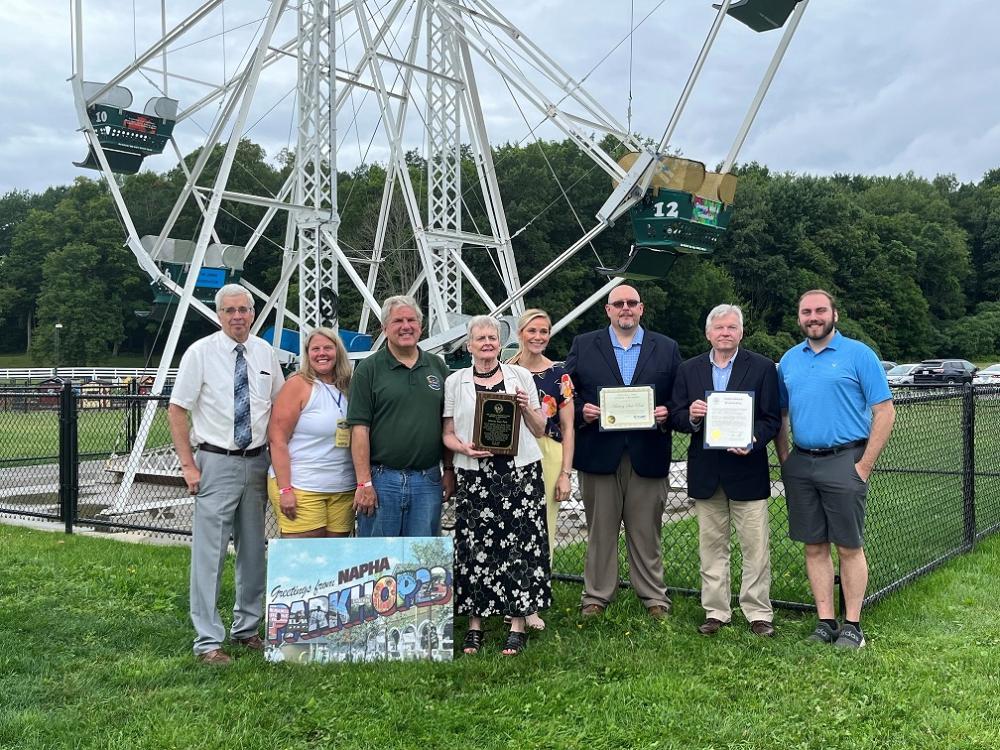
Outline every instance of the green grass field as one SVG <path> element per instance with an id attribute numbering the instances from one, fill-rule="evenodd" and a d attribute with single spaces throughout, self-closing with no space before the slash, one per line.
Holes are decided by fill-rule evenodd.
<path id="1" fill-rule="evenodd" d="M 876 592 L 897 579 L 964 545 L 965 513 L 963 492 L 960 401 L 949 399 L 900 404 L 896 429 L 871 480 L 866 544 L 871 566 L 870 592 Z M 58 412 L 0 412 L 0 467 L 52 462 L 58 453 Z M 977 529 L 981 531 L 1000 523 L 1000 400 L 978 399 L 975 443 L 977 468 L 984 473 L 976 478 Z M 804 572 L 801 546 L 788 540 L 786 507 L 783 496 L 771 500 L 772 568 L 772 597 L 781 601 L 811 603 Z M 669 586 L 684 589 L 699 589 L 697 523 L 692 517 L 663 527 L 665 577 Z M 105 455 L 126 450 L 126 410 L 81 409 L 79 413 L 80 457 Z M 584 542 L 575 542 L 556 549 L 553 571 L 577 576 L 583 573 Z M 149 442 L 150 447 L 169 444 L 170 436 L 163 409 L 158 411 Z M 741 558 L 735 542 L 732 564 L 734 585 L 738 587 Z M 688 436 L 676 437 L 674 456 L 684 456 Z M 628 577 L 624 546 L 620 552 L 621 576 Z M 781 480 L 776 468 L 771 479 Z M 777 464 L 772 445 L 772 464 Z"/>
<path id="2" fill-rule="evenodd" d="M 187 618 L 187 550 L 0 527 L 0 565 L 5 573 L 0 604 L 0 747 L 36 750 L 55 748 L 147 749 L 180 748 L 420 748 L 544 748 L 601 750 L 625 748 L 848 749 L 990 749 L 1000 744 L 1000 698 L 995 681 L 1000 668 L 1000 539 L 992 539 L 865 613 L 865 625 L 870 644 L 864 652 L 845 654 L 801 642 L 813 625 L 810 617 L 777 613 L 778 638 L 767 642 L 734 625 L 710 640 L 694 632 L 703 615 L 695 600 L 680 597 L 670 620 L 654 623 L 627 590 L 602 621 L 580 623 L 575 612 L 580 589 L 569 584 L 556 585 L 556 604 L 547 616 L 549 626 L 517 660 L 499 656 L 502 623 L 489 622 L 485 653 L 447 663 L 267 665 L 258 654 L 238 653 L 234 666 L 224 669 L 197 666 L 190 653 L 192 633 Z M 232 574 L 226 570 L 221 601 L 233 601 Z"/>
<path id="3" fill-rule="evenodd" d="M 55 462 L 59 452 L 59 411 L 12 412 L 0 411 L 0 467 L 5 466 L 25 465 L 42 462 Z M 105 456 L 113 452 L 120 452 L 126 449 L 127 413 L 125 409 L 89 409 L 81 408 L 78 413 L 79 453 L 81 457 L 94 456 Z M 149 436 L 148 447 L 159 447 L 171 441 L 164 407 L 157 410 Z"/>
<path id="4" fill-rule="evenodd" d="M 962 445 L 961 402 L 957 398 L 898 404 L 896 427 L 870 481 L 865 545 L 871 567 L 869 593 L 877 592 L 903 576 L 963 547 L 965 540 L 965 513 Z M 975 481 L 976 527 L 979 533 L 1000 523 L 1000 399 L 978 398 L 974 441 L 978 476 Z M 812 601 L 806 580 L 801 545 L 789 540 L 786 504 L 783 495 L 770 501 L 772 599 L 808 604 Z M 689 518 L 664 526 L 662 535 L 665 577 L 669 586 L 681 589 L 699 589 L 697 520 Z M 553 567 L 557 572 L 582 575 L 586 545 L 581 541 L 557 549 Z M 734 587 L 738 587 L 741 559 L 734 535 L 732 565 Z M 675 437 L 674 457 L 685 455 L 688 437 Z M 772 482 L 781 481 L 773 444 L 771 448 Z M 624 544 L 619 553 L 620 573 L 624 579 L 628 573 Z"/>

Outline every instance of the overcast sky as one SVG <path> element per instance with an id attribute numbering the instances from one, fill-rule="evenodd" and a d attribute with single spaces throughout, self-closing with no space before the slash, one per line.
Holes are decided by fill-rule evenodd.
<path id="1" fill-rule="evenodd" d="M 978 181 L 986 170 L 1000 166 L 1000 58 L 995 37 L 1000 24 L 1000 4 L 990 0 L 812 0 L 739 159 L 760 161 L 775 170 L 817 174 L 854 173 L 893 175 L 910 171 L 928 177 L 951 172 L 962 181 Z M 623 122 L 632 88 L 632 129 L 658 140 L 714 15 L 710 0 L 535 0 L 529 2 L 493 2 L 576 79 L 588 75 L 585 88 Z M 72 181 L 77 174 L 96 175 L 71 165 L 85 154 L 67 79 L 71 73 L 69 0 L 1 0 L 0 11 L 0 97 L 5 115 L 0 122 L 0 192 L 16 189 L 38 190 Z M 671 144 L 712 166 L 724 158 L 781 32 L 758 35 L 737 23 L 728 21 Z M 90 1 L 84 3 L 88 34 L 86 77 L 103 80 L 130 61 L 133 47 L 133 4 L 139 11 L 134 34 L 141 49 L 158 27 L 160 0 Z M 492 142 L 521 140 L 528 129 L 497 80 L 484 71 L 481 82 Z M 276 74 L 259 110 L 274 107 L 273 123 L 262 120 L 250 134 L 273 155 L 289 142 L 289 116 L 280 114 L 291 99 Z M 245 17 L 259 17 L 267 5 L 259 0 L 229 0 L 227 29 Z M 222 69 L 221 49 L 199 49 L 200 62 L 212 69 Z M 341 166 L 348 168 L 367 156 L 356 142 L 341 156 Z M 630 74 L 628 41 L 612 51 L 628 35 L 632 8 L 636 24 L 653 11 L 632 37 Z M 238 59 L 239 33 L 232 32 L 226 65 L 232 68 Z M 165 170 L 173 164 L 165 156 L 147 162 L 152 169 Z M 196 127 L 188 127 L 184 148 L 196 146 Z M 169 19 L 176 23 L 194 4 L 183 4 Z M 136 92 L 136 109 L 154 91 Z M 367 153 L 368 160 L 385 156 L 377 145 Z M 201 116 L 200 127 L 209 127 L 210 116 Z"/>

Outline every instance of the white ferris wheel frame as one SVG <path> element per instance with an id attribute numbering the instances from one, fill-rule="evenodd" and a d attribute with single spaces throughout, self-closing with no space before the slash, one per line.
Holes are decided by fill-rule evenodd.
<path id="1" fill-rule="evenodd" d="M 723 0 L 657 148 L 645 147 L 627 128 L 488 0 L 386 0 L 380 23 L 365 0 L 299 0 L 296 11 L 289 11 L 289 0 L 272 0 L 251 53 L 222 84 L 208 84 L 207 94 L 177 113 L 177 124 L 214 105 L 218 109 L 195 164 L 188 170 L 174 136 L 169 140 L 187 179 L 151 249 L 143 245 L 86 109 L 135 74 L 162 76 L 164 94 L 173 75 L 168 68 L 169 50 L 225 1 L 208 0 L 171 29 L 166 26 L 166 0 L 161 0 L 161 37 L 100 86 L 85 87 L 83 0 L 71 0 L 73 60 L 71 83 L 81 131 L 95 155 L 126 230 L 126 244 L 149 278 L 179 297 L 152 391 L 161 394 L 189 308 L 217 323 L 216 314 L 193 295 L 209 244 L 220 241 L 214 228 L 223 200 L 266 208 L 242 253 L 245 260 L 279 210 L 288 214 L 279 282 L 268 293 L 244 278 L 241 283 L 263 302 L 253 332 L 275 311 L 274 348 L 279 349 L 283 327 L 293 323 L 304 336 L 317 325 L 337 325 L 336 317 L 322 307 L 323 289 L 336 291 L 343 274 L 364 300 L 359 326 L 363 332 L 381 307 L 374 294 L 385 246 L 390 206 L 395 192 L 400 191 L 422 268 L 408 293 L 426 285 L 429 318 L 424 348 L 437 351 L 463 340 L 463 281 L 494 317 L 523 313 L 525 296 L 624 214 L 642 197 L 652 180 L 654 162 L 664 154 L 733 0 Z M 529 280 L 521 282 L 497 178 L 473 61 L 486 64 L 617 183 L 598 213 L 594 225 Z M 375 93 L 390 154 L 373 248 L 350 257 L 338 242 L 337 163 L 337 120 L 352 88 Z M 255 196 L 226 189 L 262 70 L 290 56 L 297 60 L 295 164 L 277 196 Z M 427 206 L 422 212 L 405 159 L 403 132 L 409 111 L 411 85 L 415 74 L 426 80 Z M 179 286 L 155 263 L 189 197 L 195 200 L 203 217 L 185 283 Z M 721 170 L 726 173 L 732 166 L 808 3 L 802 0 L 796 6 Z M 488 233 L 463 230 L 461 169 L 463 125 L 489 224 Z M 495 302 L 461 256 L 466 244 L 494 251 L 505 298 Z M 112 511 L 126 508 L 157 407 L 152 401 L 146 409 Z M 353 18 L 365 53 L 350 70 L 337 67 L 337 21 Z M 406 6 L 415 5 L 411 38 L 402 56 L 385 43 L 387 32 Z M 619 276 L 609 280 L 554 323 L 555 334 L 625 280 Z M 627 172 L 600 146 L 593 133 L 612 134 L 639 157 Z M 214 144 L 226 144 L 212 187 L 198 185 Z M 273 36 L 285 11 L 299 14 L 295 37 L 278 43 Z M 537 74 L 531 79 L 496 40 L 500 35 Z M 288 308 L 288 285 L 297 277 L 300 294 L 297 314 Z M 416 60 L 422 33 L 426 41 L 424 66 Z M 383 65 L 396 68 L 396 81 L 387 81 Z M 559 95 L 544 92 L 542 82 Z"/>

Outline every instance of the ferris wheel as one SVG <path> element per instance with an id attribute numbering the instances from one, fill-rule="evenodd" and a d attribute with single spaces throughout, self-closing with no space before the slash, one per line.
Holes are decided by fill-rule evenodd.
<path id="1" fill-rule="evenodd" d="M 254 332 L 273 319 L 272 343 L 278 350 L 289 328 L 303 336 L 318 325 L 337 327 L 339 293 L 350 285 L 362 299 L 359 332 L 378 327 L 380 275 L 388 257 L 406 251 L 418 259 L 404 292 L 421 294 L 428 308 L 426 348 L 441 352 L 464 339 L 463 305 L 468 294 L 498 319 L 523 313 L 525 297 L 623 215 L 631 215 L 636 242 L 622 267 L 597 269 L 605 276 L 552 326 L 556 333 L 626 279 L 661 279 L 679 252 L 710 253 L 728 224 L 736 187 L 731 169 L 809 0 L 724 0 L 706 12 L 707 34 L 659 143 L 647 145 L 489 0 L 216 0 L 138 0 L 131 42 L 107 34 L 100 14 L 89 17 L 83 0 L 72 0 L 73 97 L 88 153 L 78 166 L 102 171 L 122 221 L 129 250 L 161 294 L 172 298 L 173 317 L 152 392 L 161 393 L 182 330 L 191 311 L 217 321 L 210 299 L 223 284 L 237 280 L 260 300 Z M 489 134 L 494 88 L 511 97 L 531 136 L 569 139 L 608 176 L 609 193 L 589 228 L 529 279 L 518 273 L 517 239 L 508 226 Z M 720 171 L 713 174 L 698 162 L 668 155 L 672 136 L 725 20 L 730 19 L 759 32 L 785 28 Z M 237 145 L 267 121 L 283 118 L 294 158 L 287 178 L 278 191 L 250 193 L 232 188 Z M 349 155 L 355 165 L 379 160 L 387 169 L 371 246 L 345 246 L 340 237 L 342 197 L 338 195 L 338 167 Z M 117 178 L 148 165 L 169 166 L 165 152 L 179 165 L 185 178 L 159 233 L 140 237 Z M 269 288 L 244 274 L 245 263 L 278 215 L 286 217 L 279 280 Z M 216 223 L 240 204 L 259 207 L 259 218 L 243 247 L 221 243 Z M 145 413 L 116 506 L 124 502 L 141 459 L 154 412 Z M 119 68 L 92 70 L 84 66 L 95 45 L 121 47 L 126 61 Z M 178 217 L 192 200 L 202 219 L 195 236 L 176 237 Z M 469 252 L 488 254 L 500 285 L 477 276 L 467 261 Z M 423 153 L 426 200 L 420 200 L 406 155 L 414 149 Z M 403 213 L 410 247 L 394 247 L 388 235 L 394 211 Z M 602 144 L 609 134 L 626 157 L 616 159 Z M 463 183 L 462 162 L 473 162 L 476 179 Z M 473 200 L 486 221 L 472 222 L 469 206 Z M 221 158 L 208 169 L 210 157 L 221 149 Z M 191 165 L 182 156 L 197 149 Z"/>

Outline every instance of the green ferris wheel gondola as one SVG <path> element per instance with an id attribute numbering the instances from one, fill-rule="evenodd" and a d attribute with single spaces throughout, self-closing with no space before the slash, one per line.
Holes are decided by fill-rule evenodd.
<path id="1" fill-rule="evenodd" d="M 728 227 L 733 207 L 717 200 L 680 191 L 653 188 L 631 211 L 631 218 L 636 245 L 673 249 L 677 252 L 707 255 L 712 253 Z"/>
<path id="2" fill-rule="evenodd" d="M 138 172 L 145 157 L 162 153 L 172 134 L 177 115 L 177 100 L 161 96 L 150 98 L 142 112 L 130 110 L 132 94 L 126 87 L 114 86 L 98 100 L 87 107 L 87 114 L 111 171 L 120 174 L 134 174 Z M 99 170 L 101 166 L 92 144 L 84 160 L 73 164 L 78 167 Z M 98 91 L 103 85 L 98 83 L 84 82 L 85 91 Z"/>
<path id="3" fill-rule="evenodd" d="M 213 309 L 216 292 L 225 285 L 241 281 L 246 248 L 242 246 L 210 243 L 206 249 L 203 262 L 196 278 L 193 297 Z M 169 238 L 165 241 L 156 257 L 156 263 L 166 276 L 180 288 L 186 284 L 195 250 L 195 241 Z M 176 305 L 177 295 L 165 286 L 159 284 L 154 287 L 155 291 L 151 312 L 145 314 L 152 320 L 159 321 Z M 141 244 L 151 254 L 156 247 L 158 238 L 151 235 L 141 237 Z"/>
<path id="4" fill-rule="evenodd" d="M 782 27 L 789 17 L 800 0 L 735 0 L 729 4 L 727 14 L 758 32 L 764 32 Z M 719 3 L 712 6 L 717 9 L 722 8 Z"/>
<path id="5" fill-rule="evenodd" d="M 652 280 L 665 278 L 680 254 L 709 255 L 713 252 L 727 229 L 732 214 L 736 182 L 734 175 L 706 172 L 702 163 L 668 156 L 655 165 L 650 187 L 642 198 L 630 211 L 635 241 L 625 262 L 620 268 L 599 267 L 598 273 L 620 276 L 630 280 Z M 634 160 L 634 155 L 628 155 L 619 163 L 628 168 Z"/>

